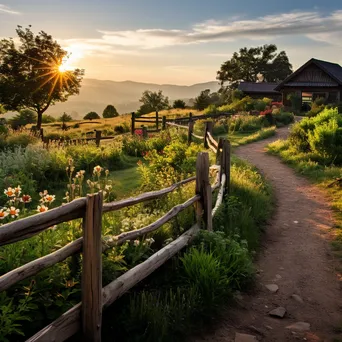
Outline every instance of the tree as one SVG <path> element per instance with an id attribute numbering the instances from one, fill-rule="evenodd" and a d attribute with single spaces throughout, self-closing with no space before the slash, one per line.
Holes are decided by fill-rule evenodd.
<path id="1" fill-rule="evenodd" d="M 273 44 L 253 48 L 242 48 L 237 52 L 234 53 L 232 58 L 222 64 L 220 69 L 217 73 L 217 78 L 221 83 L 221 87 L 227 82 L 229 88 L 236 88 L 241 81 L 252 82 L 257 82 L 258 74 L 262 74 L 265 80 L 269 82 L 276 82 L 284 80 L 289 75 L 292 73 L 292 67 L 284 50 L 277 54 L 277 46 Z"/>
<path id="2" fill-rule="evenodd" d="M 26 126 L 24 125 L 35 123 L 37 119 L 37 116 L 35 112 L 31 110 L 27 109 L 24 109 L 19 112 L 19 113 L 9 120 L 9 122 L 10 124 L 13 129 L 17 129 L 22 126 Z"/>
<path id="3" fill-rule="evenodd" d="M 64 112 L 62 116 L 57 119 L 57 121 L 60 121 L 64 123 L 65 122 L 69 122 L 73 120 L 73 118 L 71 117 L 72 116 Z"/>
<path id="4" fill-rule="evenodd" d="M 119 116 L 119 114 L 116 109 L 113 105 L 106 105 L 108 106 L 104 109 L 103 114 L 103 118 L 111 118 Z"/>
<path id="5" fill-rule="evenodd" d="M 86 120 L 100 119 L 100 117 L 96 112 L 92 111 L 85 115 L 83 119 Z"/>
<path id="6" fill-rule="evenodd" d="M 42 123 L 52 123 L 56 121 L 56 120 L 53 116 L 45 114 L 42 117 Z"/>
<path id="7" fill-rule="evenodd" d="M 187 106 L 186 105 L 185 101 L 184 101 L 180 99 L 179 100 L 175 100 L 173 104 L 173 108 L 178 109 L 176 108 L 183 109 Z"/>
<path id="8" fill-rule="evenodd" d="M 37 113 L 37 129 L 41 127 L 43 113 L 52 105 L 58 102 L 66 102 L 69 96 L 79 93 L 82 77 L 85 71 L 80 69 L 70 70 L 66 69 L 67 53 L 56 41 L 53 40 L 52 36 L 42 31 L 35 35 L 31 30 L 31 26 L 25 29 L 18 25 L 16 31 L 20 42 L 16 45 L 13 38 L 0 40 L 0 103 L 2 103 L 6 110 L 20 110 L 26 108 L 33 110 Z"/>
<path id="9" fill-rule="evenodd" d="M 139 112 L 141 114 L 146 114 L 153 111 L 160 111 L 160 110 L 168 108 L 169 104 L 169 102 L 168 98 L 163 95 L 161 90 L 157 91 L 159 92 L 154 92 L 148 90 L 144 91 L 141 98 L 138 102 L 142 102 L 142 106 L 140 107 Z"/>
<path id="10" fill-rule="evenodd" d="M 221 105 L 221 97 L 220 93 L 215 93 L 217 92 L 210 93 L 210 89 L 207 89 L 203 91 L 202 90 L 199 96 L 195 98 L 194 103 L 194 108 L 198 110 L 203 110 L 206 108 L 210 105 Z"/>

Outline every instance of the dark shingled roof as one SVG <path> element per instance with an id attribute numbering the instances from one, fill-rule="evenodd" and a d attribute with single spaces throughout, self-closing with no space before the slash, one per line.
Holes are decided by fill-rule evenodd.
<path id="1" fill-rule="evenodd" d="M 288 85 L 288 83 L 292 78 L 298 74 L 310 64 L 314 64 L 326 73 L 334 80 L 336 81 L 338 85 L 342 85 L 342 67 L 338 64 L 312 58 L 306 63 L 289 76 L 275 88 L 279 91 L 284 85 L 289 86 L 291 85 L 294 86 L 292 83 Z M 306 85 L 311 86 L 318 86 L 314 83 L 309 83 Z M 326 86 L 333 86 L 330 83 L 325 85 Z M 302 82 L 300 85 L 305 86 Z M 322 84 L 320 84 L 320 86 L 325 86 Z"/>
<path id="2" fill-rule="evenodd" d="M 278 94 L 278 92 L 274 90 L 277 85 L 277 83 L 260 82 L 261 83 L 249 82 L 241 82 L 238 87 L 238 89 L 246 93 L 271 93 Z"/>

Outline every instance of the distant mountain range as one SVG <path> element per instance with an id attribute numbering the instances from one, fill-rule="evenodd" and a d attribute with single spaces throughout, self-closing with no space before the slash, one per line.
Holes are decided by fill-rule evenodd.
<path id="1" fill-rule="evenodd" d="M 64 111 L 72 115 L 74 119 L 80 119 L 90 111 L 94 111 L 101 115 L 105 107 L 109 104 L 113 104 L 120 114 L 136 111 L 142 105 L 139 101 L 144 90 L 148 90 L 155 91 L 162 90 L 164 95 L 169 97 L 170 102 L 177 99 L 182 99 L 187 102 L 190 98 L 195 98 L 202 90 L 209 89 L 216 92 L 219 88 L 219 85 L 217 81 L 196 84 L 189 86 L 172 85 L 168 84 L 161 85 L 148 83 L 142 83 L 130 81 L 117 82 L 115 81 L 106 81 L 94 79 L 83 79 L 80 94 L 76 96 L 71 96 L 67 102 L 63 103 L 58 103 L 48 109 L 47 114 L 55 116 L 60 116 Z"/>

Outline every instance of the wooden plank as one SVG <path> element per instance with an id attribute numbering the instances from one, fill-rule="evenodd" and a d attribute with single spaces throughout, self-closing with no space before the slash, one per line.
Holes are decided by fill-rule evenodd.
<path id="1" fill-rule="evenodd" d="M 136 124 L 137 122 L 142 123 L 149 123 L 156 124 L 156 121 L 151 119 L 152 120 L 147 119 L 143 119 L 137 118 L 135 120 Z"/>
<path id="2" fill-rule="evenodd" d="M 114 301 L 120 297 L 135 285 L 145 278 L 162 265 L 183 248 L 196 236 L 199 231 L 199 227 L 196 223 L 192 228 L 183 234 L 178 238 L 154 254 L 149 258 L 147 260 L 131 269 L 108 285 L 103 290 L 103 307 L 106 308 L 111 305 Z"/>
<path id="3" fill-rule="evenodd" d="M 83 246 L 82 291 L 82 328 L 83 336 L 82 341 L 89 342 L 101 342 L 102 308 L 102 210 L 103 194 L 100 192 L 96 194 L 87 196 L 86 212 L 83 222 Z"/>
<path id="4" fill-rule="evenodd" d="M 132 112 L 131 115 L 131 135 L 134 135 L 135 129 L 135 112 Z"/>
<path id="5" fill-rule="evenodd" d="M 202 152 L 198 154 L 196 165 L 196 194 L 201 196 L 200 204 L 197 209 L 197 218 L 198 224 L 200 220 L 199 216 L 203 211 L 203 218 L 205 226 L 208 230 L 212 230 L 212 218 L 211 214 L 212 198 L 211 186 L 209 180 L 209 157 L 207 152 Z"/>
<path id="6" fill-rule="evenodd" d="M 226 193 L 230 194 L 230 180 L 231 156 L 231 146 L 229 141 L 228 140 L 224 140 L 223 145 L 222 152 L 223 160 L 222 167 L 222 171 L 225 175 L 226 173 Z"/>
<path id="7" fill-rule="evenodd" d="M 38 259 L 32 261 L 3 275 L 0 278 L 0 292 L 5 290 L 9 288 L 16 283 L 36 274 L 45 269 L 50 267 L 59 262 L 64 260 L 72 255 L 79 253 L 82 249 L 83 240 L 84 239 L 80 238 L 52 253 Z"/>
<path id="8" fill-rule="evenodd" d="M 212 211 L 212 215 L 213 217 L 216 213 L 220 205 L 222 204 L 223 198 L 225 187 L 226 180 L 226 176 L 224 173 L 222 176 L 221 182 L 221 186 L 218 195 L 217 200 L 215 206 Z"/>
<path id="9" fill-rule="evenodd" d="M 197 135 L 193 133 L 192 132 L 192 136 L 198 139 L 204 139 L 204 137 L 202 136 Z"/>
<path id="10" fill-rule="evenodd" d="M 191 177 L 189 178 L 181 181 L 161 190 L 148 192 L 135 197 L 133 197 L 126 199 L 118 201 L 103 204 L 103 213 L 107 212 L 121 209 L 122 208 L 130 206 L 146 201 L 162 197 L 162 196 L 173 191 L 180 186 L 196 180 L 196 177 Z"/>
<path id="11" fill-rule="evenodd" d="M 217 149 L 218 145 L 218 142 L 215 140 L 210 132 L 207 132 L 207 135 L 212 145 Z"/>
<path id="12" fill-rule="evenodd" d="M 170 126 L 171 126 L 179 128 L 188 129 L 188 126 L 180 125 L 175 123 L 169 122 L 165 123 Z"/>
<path id="13" fill-rule="evenodd" d="M 182 211 L 190 206 L 200 200 L 200 195 L 196 195 L 183 203 L 175 206 L 156 221 L 142 228 L 135 230 L 123 233 L 110 239 L 104 242 L 105 246 L 105 250 L 113 247 L 119 245 L 128 240 L 133 240 L 141 236 L 156 230 L 176 216 Z"/>
<path id="14" fill-rule="evenodd" d="M 57 319 L 41 330 L 33 336 L 25 341 L 27 342 L 62 342 L 66 340 L 71 337 L 80 330 L 81 324 L 81 303 L 79 303 L 66 312 Z"/>
<path id="15" fill-rule="evenodd" d="M 188 145 L 190 145 L 192 141 L 192 135 L 194 126 L 194 122 L 193 121 L 189 121 L 188 126 Z"/>
<path id="16" fill-rule="evenodd" d="M 102 131 L 100 131 L 96 130 L 95 133 L 96 137 L 95 135 L 96 142 L 96 146 L 99 147 L 100 145 Z"/>
<path id="17" fill-rule="evenodd" d="M 55 225 L 75 219 L 83 217 L 83 213 L 85 209 L 86 202 L 86 198 L 80 198 L 69 203 L 42 213 L 41 213 L 6 224 L 0 227 L 0 246 L 26 239 L 39 233 Z"/>

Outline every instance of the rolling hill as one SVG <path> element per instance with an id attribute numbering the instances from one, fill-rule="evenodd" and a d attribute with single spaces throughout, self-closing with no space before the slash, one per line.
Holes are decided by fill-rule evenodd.
<path id="1" fill-rule="evenodd" d="M 107 81 L 92 79 L 83 79 L 79 96 L 71 96 L 68 101 L 64 103 L 58 103 L 50 108 L 46 113 L 55 116 L 59 116 L 64 112 L 71 114 L 76 119 L 80 119 L 87 113 L 91 111 L 95 111 L 101 114 L 104 108 L 109 104 L 113 104 L 121 114 L 137 110 L 140 106 L 139 99 L 143 91 L 148 90 L 155 91 L 162 90 L 164 95 L 168 96 L 171 101 L 178 99 L 182 99 L 186 101 L 199 95 L 202 90 L 209 89 L 216 92 L 219 88 L 218 82 L 209 82 L 185 86 L 166 84 L 162 85 L 129 81 L 118 82 L 114 81 Z"/>

